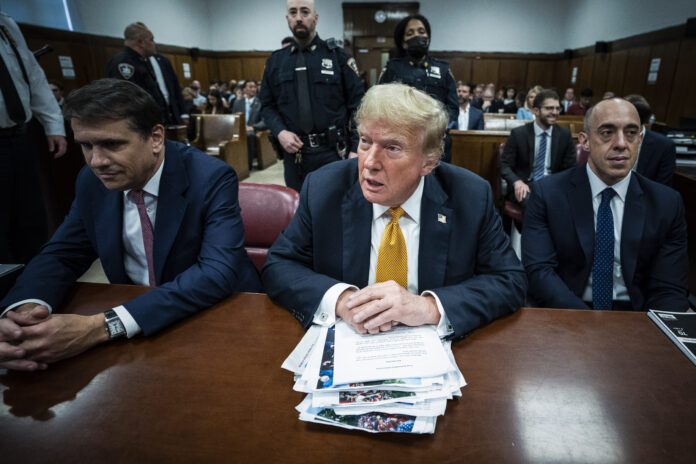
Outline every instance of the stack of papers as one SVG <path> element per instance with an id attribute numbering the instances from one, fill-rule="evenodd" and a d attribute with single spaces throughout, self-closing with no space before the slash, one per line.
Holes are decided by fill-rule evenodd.
<path id="1" fill-rule="evenodd" d="M 434 433 L 437 416 L 444 414 L 447 400 L 461 395 L 460 388 L 467 385 L 457 366 L 451 351 L 451 341 L 441 341 L 434 326 L 409 327 L 397 326 L 390 331 L 373 334 L 358 334 L 351 325 L 340 320 L 333 327 L 312 326 L 281 367 L 295 373 L 295 390 L 308 394 L 297 407 L 301 420 L 373 432 Z"/>

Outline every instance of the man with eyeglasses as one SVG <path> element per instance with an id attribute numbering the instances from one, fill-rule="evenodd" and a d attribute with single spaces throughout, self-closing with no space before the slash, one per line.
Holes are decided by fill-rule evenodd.
<path id="1" fill-rule="evenodd" d="M 518 203 L 524 206 L 532 188 L 533 183 L 548 175 L 562 171 L 572 167 L 576 164 L 575 151 L 571 135 L 569 130 L 555 125 L 560 111 L 559 97 L 555 91 L 549 90 L 543 90 L 536 95 L 533 104 L 533 113 L 535 117 L 535 121 L 520 127 L 513 129 L 505 145 L 501 160 L 501 176 L 507 183 L 507 200 Z"/>
<path id="2" fill-rule="evenodd" d="M 643 136 L 639 116 L 634 106 L 626 100 L 615 98 L 599 102 L 585 114 L 584 131 L 578 135 L 583 149 L 589 152 L 588 163 L 536 182 L 527 204 L 522 235 L 522 255 L 529 282 L 529 303 L 542 307 L 606 310 L 626 310 L 645 311 L 649 309 L 684 311 L 688 309 L 687 290 L 688 262 L 684 205 L 678 192 L 632 171 Z"/>

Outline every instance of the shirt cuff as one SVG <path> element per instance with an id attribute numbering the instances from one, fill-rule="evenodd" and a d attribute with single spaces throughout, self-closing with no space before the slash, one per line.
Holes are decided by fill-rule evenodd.
<path id="1" fill-rule="evenodd" d="M 33 303 L 41 305 L 46 306 L 50 313 L 52 313 L 52 308 L 49 304 L 42 300 L 38 299 L 27 299 L 20 301 L 9 306 L 0 314 L 0 317 L 4 317 L 8 311 L 13 309 L 26 303 Z"/>
<path id="2" fill-rule="evenodd" d="M 120 319 L 123 324 L 126 331 L 127 338 L 131 338 L 137 334 L 141 333 L 141 329 L 139 325 L 124 306 L 122 305 L 117 307 L 113 308 L 117 315 Z"/>
<path id="3" fill-rule="evenodd" d="M 334 324 L 336 320 L 336 313 L 335 315 L 336 304 L 339 297 L 346 289 L 353 289 L 358 290 L 358 287 L 345 283 L 338 283 L 329 288 L 324 295 L 314 315 L 313 323 L 323 326 L 330 326 Z"/>
<path id="4" fill-rule="evenodd" d="M 440 321 L 437 327 L 437 332 L 440 337 L 443 338 L 450 336 L 454 333 L 453 328 L 445 312 L 441 302 L 436 294 L 431 291 L 424 291 L 420 296 L 424 296 L 428 295 L 431 296 L 435 299 L 438 310 L 440 314 Z"/>

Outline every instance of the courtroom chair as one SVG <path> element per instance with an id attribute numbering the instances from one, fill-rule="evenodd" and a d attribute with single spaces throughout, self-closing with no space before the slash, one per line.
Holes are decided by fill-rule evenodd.
<path id="1" fill-rule="evenodd" d="M 582 144 L 578 143 L 577 143 L 575 149 L 576 147 L 576 162 L 578 165 L 582 164 L 587 163 L 588 158 L 590 153 L 582 149 Z"/>
<path id="2" fill-rule="evenodd" d="M 501 178 L 501 190 L 504 196 L 502 212 L 504 229 L 509 233 L 513 250 L 516 252 L 517 256 L 521 259 L 521 233 L 522 221 L 524 210 L 519 204 L 508 200 L 507 197 L 507 184 L 504 179 Z M 502 158 L 505 143 L 504 142 L 499 145 L 499 157 Z"/>
<path id="3" fill-rule="evenodd" d="M 179 142 L 186 144 L 188 143 L 187 129 L 186 125 L 180 124 L 182 125 L 169 125 L 166 127 L 166 131 L 165 135 L 167 139 Z"/>
<path id="4" fill-rule="evenodd" d="M 276 163 L 277 161 L 277 155 L 269 139 L 270 130 L 264 130 L 256 133 L 255 135 L 257 139 L 255 150 L 255 155 L 258 162 L 259 170 L 262 170 Z"/>
<path id="5" fill-rule="evenodd" d="M 268 250 L 279 235 L 281 231 L 285 229 L 294 215 L 299 203 L 299 193 L 292 189 L 284 186 L 269 184 L 259 184 L 244 182 L 239 184 L 239 201 L 245 232 L 245 248 L 254 265 L 260 271 L 265 263 Z"/>
<path id="6" fill-rule="evenodd" d="M 192 141 L 191 145 L 213 156 L 219 157 L 233 168 L 240 180 L 244 179 L 249 176 L 246 129 L 243 113 L 236 114 L 196 115 L 196 138 Z"/>

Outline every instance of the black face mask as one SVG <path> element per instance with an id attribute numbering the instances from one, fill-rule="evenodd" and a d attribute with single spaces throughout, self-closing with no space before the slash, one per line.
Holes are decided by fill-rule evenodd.
<path id="1" fill-rule="evenodd" d="M 424 36 L 415 36 L 405 41 L 408 46 L 407 51 L 408 55 L 415 59 L 420 59 L 425 56 L 428 50 L 428 38 Z"/>

